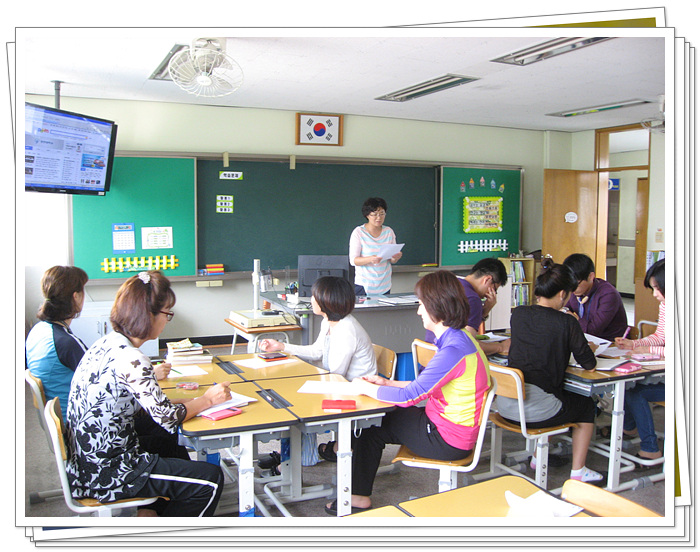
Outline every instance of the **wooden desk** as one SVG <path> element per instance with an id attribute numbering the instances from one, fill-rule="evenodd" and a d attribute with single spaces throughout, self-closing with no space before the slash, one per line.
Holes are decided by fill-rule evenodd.
<path id="1" fill-rule="evenodd" d="M 268 326 L 252 328 L 248 328 L 226 317 L 225 322 L 234 327 L 234 333 L 232 341 L 231 353 L 234 353 L 236 341 L 236 336 L 240 336 L 248 341 L 248 353 L 256 352 L 257 342 L 264 334 L 283 334 L 288 338 L 287 331 L 298 331 L 303 329 L 298 325 L 288 325 Z"/>
<path id="2" fill-rule="evenodd" d="M 233 364 L 237 368 L 236 375 L 245 381 L 260 381 L 270 379 L 328 374 L 328 371 L 310 364 L 295 357 L 289 357 L 295 362 L 279 364 L 274 362 L 268 363 L 262 368 L 257 369 L 244 366 L 238 361 L 254 358 L 255 354 L 241 354 L 237 355 L 220 355 L 219 359 L 223 361 L 227 361 Z"/>
<path id="3" fill-rule="evenodd" d="M 609 445 L 602 445 L 598 443 L 592 443 L 591 449 L 608 457 L 608 479 L 605 489 L 614 492 L 636 487 L 639 483 L 636 479 L 620 484 L 620 475 L 623 470 L 621 463 L 623 456 L 622 448 L 624 413 L 624 399 L 626 383 L 634 381 L 641 382 L 649 381 L 664 375 L 665 364 L 658 363 L 627 374 L 620 374 L 613 371 L 589 371 L 578 368 L 568 367 L 564 382 L 564 388 L 570 391 L 588 396 L 595 394 L 601 395 L 606 392 L 611 392 L 613 396 L 612 419 Z M 646 476 L 653 481 L 664 479 L 664 473 Z M 632 471 L 635 467 L 628 465 L 623 471 Z"/>
<path id="4" fill-rule="evenodd" d="M 291 412 L 283 408 L 276 408 L 261 398 L 258 394 L 260 388 L 253 382 L 232 383 L 231 388 L 234 392 L 258 399 L 241 408 L 243 413 L 218 421 L 214 421 L 197 416 L 183 423 L 181 427 L 181 441 L 198 452 L 201 457 L 208 453 L 224 449 L 234 456 L 233 447 L 240 446 L 237 456 L 239 495 L 239 516 L 253 516 L 255 511 L 254 482 L 254 440 L 265 434 L 278 437 L 277 433 L 288 431 L 298 420 Z M 178 399 L 199 396 L 205 392 L 201 387 L 196 391 L 185 391 L 178 389 L 165 389 L 165 394 L 172 399 Z"/>
<path id="5" fill-rule="evenodd" d="M 246 380 L 237 373 L 229 373 L 217 362 L 211 363 L 195 364 L 200 368 L 206 371 L 206 374 L 197 376 L 180 376 L 172 370 L 177 370 L 177 366 L 174 366 L 170 373 L 169 377 L 158 382 L 162 389 L 174 389 L 179 382 L 188 382 L 190 381 L 198 383 L 200 387 L 204 386 L 208 386 L 226 381 L 233 383 L 239 383 Z M 215 356 L 215 360 L 219 358 Z"/>
<path id="6" fill-rule="evenodd" d="M 505 475 L 496 478 L 421 498 L 399 503 L 400 507 L 415 517 L 506 517 L 510 509 L 505 497 L 505 490 L 525 499 L 541 489 L 529 480 L 511 475 Z M 585 514 L 580 513 L 574 517 L 589 517 Z"/>
<path id="7" fill-rule="evenodd" d="M 285 378 L 255 382 L 264 389 L 273 391 L 290 403 L 287 407 L 299 420 L 299 424 L 290 428 L 291 450 L 290 466 L 282 471 L 283 477 L 287 478 L 282 489 L 282 497 L 296 499 L 302 494 L 301 481 L 301 432 L 314 433 L 336 430 L 338 444 L 337 459 L 337 508 L 338 516 L 350 514 L 351 509 L 350 505 L 352 484 L 352 461 L 351 438 L 353 428 L 361 428 L 377 425 L 385 413 L 394 409 L 394 405 L 382 402 L 367 396 L 354 396 L 357 408 L 353 410 L 331 412 L 323 410 L 321 406 L 324 399 L 337 399 L 350 397 L 332 394 L 310 394 L 297 392 L 305 380 L 342 382 L 347 380 L 337 374 L 327 374 L 295 378 Z"/>

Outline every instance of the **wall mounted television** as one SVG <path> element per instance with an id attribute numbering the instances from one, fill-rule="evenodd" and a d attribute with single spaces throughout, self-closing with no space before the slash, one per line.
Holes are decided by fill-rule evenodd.
<path id="1" fill-rule="evenodd" d="M 114 157 L 117 129 L 115 122 L 54 108 L 29 103 L 25 103 L 25 191 L 71 194 L 103 195 L 109 190 Z"/>

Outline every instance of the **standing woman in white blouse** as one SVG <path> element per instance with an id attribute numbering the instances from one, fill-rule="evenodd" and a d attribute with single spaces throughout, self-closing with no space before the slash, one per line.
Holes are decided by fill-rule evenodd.
<path id="1" fill-rule="evenodd" d="M 401 251 L 389 259 L 383 259 L 377 255 L 379 248 L 383 245 L 396 243 L 396 237 L 392 229 L 384 224 L 387 211 L 387 205 L 384 199 L 376 197 L 366 199 L 362 207 L 362 215 L 367 219 L 366 223 L 355 228 L 351 234 L 349 246 L 349 255 L 350 263 L 356 267 L 355 274 L 355 295 L 380 295 L 389 293 L 391 289 L 392 266 L 402 257 Z"/>

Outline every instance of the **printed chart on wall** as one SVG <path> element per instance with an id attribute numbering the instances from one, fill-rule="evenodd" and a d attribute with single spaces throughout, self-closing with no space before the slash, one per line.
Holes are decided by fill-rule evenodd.
<path id="1" fill-rule="evenodd" d="M 458 266 L 475 264 L 482 257 L 501 256 L 518 252 L 520 245 L 521 192 L 523 172 L 521 168 L 489 168 L 475 167 L 441 167 L 440 266 Z"/>

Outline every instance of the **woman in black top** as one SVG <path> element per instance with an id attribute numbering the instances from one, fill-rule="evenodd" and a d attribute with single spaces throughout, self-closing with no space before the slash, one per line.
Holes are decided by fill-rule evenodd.
<path id="1" fill-rule="evenodd" d="M 583 369 L 594 370 L 597 362 L 577 320 L 561 311 L 578 282 L 570 269 L 564 265 L 549 264 L 537 279 L 534 290 L 537 301 L 535 305 L 517 307 L 513 312 L 511 320 L 512 339 L 509 351 L 508 365 L 522 370 L 525 381 L 525 414 L 528 427 L 546 427 L 567 423 L 577 423 L 578 427 L 573 429 L 573 448 L 571 478 L 591 482 L 603 481 L 602 475 L 585 467 L 586 454 L 594 430 L 595 404 L 591 398 L 566 391 L 562 386 L 571 353 Z M 504 418 L 514 421 L 519 420 L 517 400 L 498 397 L 497 402 L 499 411 Z"/>

